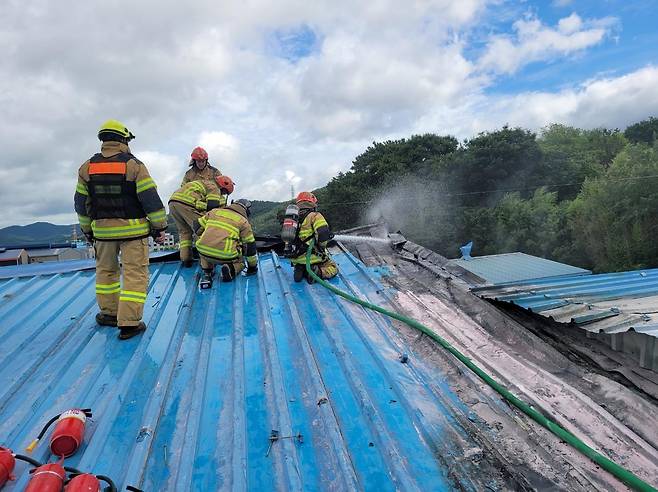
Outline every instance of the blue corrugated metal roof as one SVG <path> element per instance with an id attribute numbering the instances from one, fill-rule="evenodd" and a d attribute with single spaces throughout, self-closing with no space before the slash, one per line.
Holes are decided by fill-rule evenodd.
<path id="1" fill-rule="evenodd" d="M 554 317 L 562 310 L 575 307 L 584 309 L 590 313 L 590 319 L 597 312 L 609 313 L 610 317 L 625 314 L 646 314 L 649 318 L 650 312 L 641 313 L 641 308 L 636 309 L 627 305 L 635 299 L 634 305 L 643 303 L 645 299 L 658 295 L 658 269 L 648 270 L 546 279 L 536 279 L 490 287 L 474 288 L 475 292 L 484 297 L 506 302 L 510 302 L 537 313 L 547 313 Z M 578 317 L 572 316 L 570 321 L 579 322 Z M 625 311 L 620 307 L 624 305 L 628 307 Z M 658 311 L 658 305 L 654 306 Z"/>
<path id="2" fill-rule="evenodd" d="M 20 452 L 31 440 L 49 417 L 72 406 L 91 407 L 94 413 L 81 450 L 66 462 L 81 469 L 112 476 L 121 485 L 133 484 L 148 490 L 299 490 L 303 489 L 448 490 L 458 481 L 468 484 L 487 477 L 470 476 L 469 465 L 453 455 L 461 445 L 478 447 L 466 433 L 459 430 L 447 407 L 467 409 L 437 375 L 424 372 L 421 365 L 399 363 L 400 342 L 387 319 L 341 300 L 319 286 L 293 283 L 290 265 L 280 263 L 275 253 L 260 257 L 260 275 L 240 278 L 229 284 L 216 283 L 210 291 L 198 291 L 198 271 L 180 268 L 179 262 L 153 264 L 144 318 L 149 327 L 145 334 L 128 341 L 118 341 L 115 329 L 95 325 L 94 271 L 85 270 L 0 280 L 0 443 Z M 341 276 L 333 281 L 343 288 L 380 301 L 380 286 L 370 272 L 350 255 L 338 254 Z M 6 491 L 23 490 L 28 476 L 23 465 L 17 465 L 18 479 L 7 486 Z M 33 454 L 38 460 L 47 460 L 45 442 Z M 284 437 L 273 444 L 268 456 L 272 429 Z"/>
<path id="3" fill-rule="evenodd" d="M 83 259 L 81 260 L 67 260 L 55 262 L 34 263 L 24 265 L 8 266 L 0 268 L 0 279 L 7 279 L 19 277 L 30 277 L 38 275 L 47 275 L 59 273 L 74 272 L 85 269 L 95 269 L 95 259 Z M 154 251 L 149 254 L 150 260 L 164 261 L 169 257 L 177 256 L 178 252 L 164 251 Z"/>
<path id="4" fill-rule="evenodd" d="M 569 265 L 519 252 L 500 254 L 449 260 L 446 265 L 455 265 L 463 268 L 478 276 L 488 283 L 496 285 L 497 284 L 521 281 L 523 280 L 571 275 L 588 275 L 591 271 Z"/>

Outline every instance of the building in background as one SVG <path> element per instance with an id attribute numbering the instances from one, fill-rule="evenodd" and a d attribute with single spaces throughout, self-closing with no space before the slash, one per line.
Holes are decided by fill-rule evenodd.
<path id="1" fill-rule="evenodd" d="M 157 251 L 174 250 L 178 248 L 175 238 L 173 234 L 167 232 L 165 235 L 165 241 L 161 244 L 157 244 L 151 236 L 148 240 L 149 242 L 149 251 Z"/>
<path id="2" fill-rule="evenodd" d="M 85 247 L 70 247 L 68 248 L 43 248 L 28 250 L 27 249 L 28 263 L 41 263 L 51 261 L 58 261 L 75 260 L 93 258 L 93 248 Z"/>
<path id="3" fill-rule="evenodd" d="M 28 263 L 28 257 L 27 253 L 25 249 L 12 249 L 0 248 L 0 266 L 13 266 L 20 265 Z"/>

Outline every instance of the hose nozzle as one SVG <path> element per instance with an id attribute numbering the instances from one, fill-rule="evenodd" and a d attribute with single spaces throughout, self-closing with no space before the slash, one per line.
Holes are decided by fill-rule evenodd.
<path id="1" fill-rule="evenodd" d="M 31 442 L 29 446 L 26 447 L 26 451 L 29 453 L 33 453 L 32 452 L 35 448 L 37 445 L 39 441 L 39 438 L 36 438 Z"/>

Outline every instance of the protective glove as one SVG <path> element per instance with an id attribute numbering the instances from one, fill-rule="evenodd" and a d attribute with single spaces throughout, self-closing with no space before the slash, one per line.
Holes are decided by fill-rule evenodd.
<path id="1" fill-rule="evenodd" d="M 153 236 L 155 243 L 159 244 L 163 244 L 166 238 L 164 229 L 159 231 L 154 231 Z"/>
<path id="2" fill-rule="evenodd" d="M 250 276 L 258 273 L 258 267 L 256 266 L 249 266 L 246 271 L 245 275 L 248 276 Z"/>

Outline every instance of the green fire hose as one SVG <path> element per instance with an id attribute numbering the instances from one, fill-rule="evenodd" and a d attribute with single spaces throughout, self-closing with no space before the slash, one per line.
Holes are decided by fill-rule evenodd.
<path id="1" fill-rule="evenodd" d="M 444 339 L 418 321 L 353 296 L 337 288 L 328 282 L 320 278 L 311 268 L 310 259 L 315 241 L 311 240 L 306 253 L 306 271 L 315 281 L 335 294 L 347 300 L 402 322 L 418 330 L 431 338 L 465 365 L 481 379 L 509 402 L 528 416 L 566 442 L 617 478 L 633 489 L 642 492 L 658 492 L 656 489 L 629 471 L 593 449 L 557 423 L 546 417 L 513 394 L 505 387 L 494 379 Z"/>

